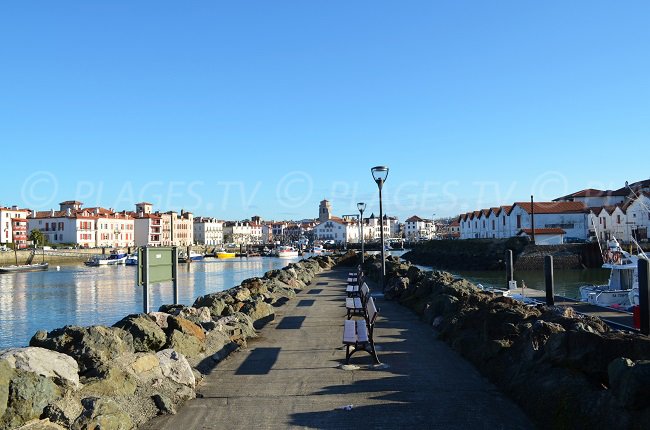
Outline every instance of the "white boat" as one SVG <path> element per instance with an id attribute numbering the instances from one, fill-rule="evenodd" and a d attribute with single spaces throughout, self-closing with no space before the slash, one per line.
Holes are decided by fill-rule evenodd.
<path id="1" fill-rule="evenodd" d="M 183 254 L 179 256 L 179 262 L 187 263 L 189 261 L 200 261 L 204 260 L 204 254 L 201 254 L 194 251 L 190 251 L 189 258 L 184 252 Z"/>
<path id="2" fill-rule="evenodd" d="M 299 255 L 299 251 L 294 248 L 290 246 L 279 246 L 276 251 L 276 255 L 281 258 L 292 258 L 300 256 Z"/>
<path id="3" fill-rule="evenodd" d="M 93 267 L 103 266 L 120 265 L 125 264 L 128 257 L 128 255 L 124 253 L 113 251 L 108 257 L 100 256 L 96 256 L 92 257 L 84 263 L 88 266 L 95 266 Z"/>
<path id="4" fill-rule="evenodd" d="M 619 308 L 627 309 L 634 304 L 635 291 L 638 298 L 638 261 L 640 257 L 644 258 L 648 258 L 636 243 L 639 252 L 638 255 L 634 255 L 622 249 L 616 238 L 612 238 L 608 242 L 606 250 L 603 253 L 603 263 L 602 268 L 610 270 L 610 277 L 607 285 L 588 285 L 580 287 L 581 300 L 596 305 L 615 308 Z"/>

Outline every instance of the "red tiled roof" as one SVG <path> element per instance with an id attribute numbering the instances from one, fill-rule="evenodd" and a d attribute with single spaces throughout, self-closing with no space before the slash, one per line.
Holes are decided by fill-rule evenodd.
<path id="1" fill-rule="evenodd" d="M 425 221 L 421 218 L 415 215 L 405 220 L 407 221 L 404 222 L 423 222 Z"/>
<path id="2" fill-rule="evenodd" d="M 534 210 L 535 214 L 544 214 L 567 213 L 584 213 L 588 210 L 584 203 L 580 202 L 534 202 Z M 531 202 L 515 202 L 510 212 L 511 213 L 515 206 L 519 206 L 526 212 L 530 214 L 531 212 Z"/>

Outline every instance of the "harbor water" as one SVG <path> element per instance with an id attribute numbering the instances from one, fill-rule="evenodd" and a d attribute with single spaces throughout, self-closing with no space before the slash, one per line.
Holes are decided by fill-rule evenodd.
<path id="1" fill-rule="evenodd" d="M 63 266 L 57 271 L 55 266 L 44 272 L 0 274 L 0 349 L 27 346 L 34 333 L 39 330 L 50 330 L 68 325 L 88 326 L 93 325 L 112 325 L 127 315 L 142 312 L 142 288 L 136 285 L 137 266 L 125 266 L 87 267 L 81 264 Z M 284 267 L 300 258 L 284 259 L 260 257 L 222 260 L 214 259 L 179 265 L 179 302 L 190 306 L 198 296 L 225 290 L 240 284 L 244 279 L 262 276 L 267 271 Z M 158 309 L 160 305 L 173 303 L 173 293 L 172 282 L 151 285 L 149 289 L 150 311 Z"/>

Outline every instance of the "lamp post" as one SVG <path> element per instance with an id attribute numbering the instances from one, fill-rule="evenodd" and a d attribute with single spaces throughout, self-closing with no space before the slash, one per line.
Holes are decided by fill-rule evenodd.
<path id="1" fill-rule="evenodd" d="M 384 233 L 384 227 L 382 197 L 382 191 L 383 185 L 387 178 L 390 169 L 386 166 L 374 166 L 371 170 L 373 178 L 377 184 L 379 191 L 380 222 L 381 255 L 382 271 L 382 292 L 385 288 L 385 256 Z"/>
<path id="2" fill-rule="evenodd" d="M 357 203 L 357 207 L 360 212 L 360 217 L 361 239 L 361 245 L 362 261 L 362 265 L 365 261 L 364 254 L 364 241 L 363 220 L 363 212 L 365 211 L 366 207 L 366 203 L 362 202 L 358 202 L 360 203 Z"/>

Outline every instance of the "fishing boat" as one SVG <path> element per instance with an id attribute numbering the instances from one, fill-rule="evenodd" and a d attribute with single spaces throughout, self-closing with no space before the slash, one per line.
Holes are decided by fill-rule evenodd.
<path id="1" fill-rule="evenodd" d="M 128 266 L 137 266 L 138 264 L 138 255 L 136 254 L 131 254 L 129 255 L 128 255 L 126 260 L 125 263 Z"/>
<path id="2" fill-rule="evenodd" d="M 291 258 L 298 257 L 299 255 L 299 251 L 294 248 L 290 246 L 279 246 L 276 251 L 276 255 L 281 258 Z"/>
<path id="3" fill-rule="evenodd" d="M 4 266 L 0 267 L 0 273 L 16 273 L 27 272 L 46 271 L 49 267 L 49 263 L 38 263 L 34 264 L 16 265 Z"/>
<path id="4" fill-rule="evenodd" d="M 581 296 L 581 300 L 596 305 L 621 309 L 619 308 L 627 309 L 634 304 L 635 290 L 638 297 L 638 262 L 639 258 L 648 258 L 637 243 L 632 239 L 637 246 L 638 255 L 634 255 L 622 249 L 618 241 L 614 237 L 607 242 L 607 246 L 603 253 L 603 263 L 602 268 L 610 270 L 610 275 L 608 284 L 604 285 L 586 285 L 579 288 Z"/>
<path id="5" fill-rule="evenodd" d="M 49 264 L 45 262 L 44 249 L 43 250 L 43 263 L 32 263 L 36 253 L 36 249 L 32 250 L 25 264 L 19 265 L 18 262 L 17 252 L 14 247 L 14 253 L 16 257 L 16 265 L 4 266 L 0 267 L 0 273 L 15 273 L 30 272 L 43 271 L 48 270 Z"/>
<path id="6" fill-rule="evenodd" d="M 184 252 L 183 254 L 179 256 L 179 262 L 186 263 L 189 261 L 193 262 L 197 261 L 201 261 L 204 260 L 205 256 L 204 254 L 201 254 L 194 251 L 190 251 L 189 256 L 189 257 Z"/>
<path id="7" fill-rule="evenodd" d="M 231 259 L 236 257 L 236 253 L 234 252 L 221 251 L 217 251 L 215 254 L 216 258 L 221 259 Z"/>
<path id="8" fill-rule="evenodd" d="M 118 251 L 113 250 L 108 257 L 102 256 L 94 256 L 84 263 L 85 265 L 94 267 L 120 265 L 125 264 L 128 257 L 128 254 Z"/>

